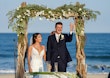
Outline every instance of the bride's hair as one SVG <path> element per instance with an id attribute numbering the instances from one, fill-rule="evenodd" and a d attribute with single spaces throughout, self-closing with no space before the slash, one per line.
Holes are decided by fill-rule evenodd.
<path id="1" fill-rule="evenodd" d="M 40 33 L 34 33 L 32 39 L 32 43 L 33 45 L 36 41 L 35 40 Z"/>

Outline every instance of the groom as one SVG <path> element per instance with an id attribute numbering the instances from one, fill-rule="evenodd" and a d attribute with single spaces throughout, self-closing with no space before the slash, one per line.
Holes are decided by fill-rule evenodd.
<path id="1" fill-rule="evenodd" d="M 51 71 L 54 72 L 55 70 L 55 66 L 54 65 L 56 61 L 58 64 L 58 72 L 66 72 L 67 63 L 71 61 L 72 61 L 72 60 L 66 46 L 66 42 L 71 42 L 72 41 L 73 31 L 73 26 L 74 25 L 70 24 L 70 31 L 69 35 L 65 34 L 62 34 L 62 30 L 63 26 L 62 22 L 57 22 L 55 25 L 55 34 L 51 35 L 48 37 L 47 46 L 47 52 L 46 57 L 47 55 L 47 61 L 50 61 L 51 63 L 51 68 L 52 66 Z"/>

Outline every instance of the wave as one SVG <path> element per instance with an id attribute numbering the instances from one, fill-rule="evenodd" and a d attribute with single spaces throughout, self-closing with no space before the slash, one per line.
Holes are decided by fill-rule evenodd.
<path id="1" fill-rule="evenodd" d="M 103 70 L 105 74 L 106 73 L 110 71 L 110 65 L 106 65 L 102 64 L 104 65 L 100 64 L 94 65 L 89 64 L 88 63 L 87 68 L 88 73 L 102 73 Z M 68 66 L 67 69 L 68 72 L 75 72 L 76 66 L 76 64 L 70 63 L 72 64 Z M 14 70 L 10 69 L 0 69 L 0 74 L 5 73 L 15 73 L 15 70 L 13 69 Z M 26 72 L 28 72 L 28 68 L 26 68 Z"/>
<path id="2" fill-rule="evenodd" d="M 3 53 L 5 54 L 1 53 L 0 54 L 0 58 L 5 58 L 3 57 L 8 58 L 13 57 L 17 57 L 17 53 L 13 53 L 15 52 L 11 53 Z"/>
<path id="3" fill-rule="evenodd" d="M 87 64 L 88 69 L 89 68 L 96 69 L 103 69 L 101 68 L 105 69 L 109 69 L 110 71 L 110 65 L 104 64 Z M 73 61 L 71 62 L 70 62 L 66 65 L 71 68 L 75 68 L 76 67 L 76 63 L 75 65 Z"/>
<path id="4" fill-rule="evenodd" d="M 3 69 L 5 70 L 0 70 L 1 75 L 3 73 L 15 73 L 15 70 L 7 70 Z"/>
<path id="5" fill-rule="evenodd" d="M 88 63 L 88 67 L 90 67 L 96 69 L 96 68 L 98 69 L 102 68 L 101 69 L 103 68 L 106 69 L 110 69 L 110 65 L 98 64 L 100 65 L 89 65 Z"/>
<path id="6" fill-rule="evenodd" d="M 93 55 L 95 56 L 86 56 L 87 59 L 110 59 L 110 56 L 97 56 Z"/>
<path id="7" fill-rule="evenodd" d="M 11 58 L 14 57 L 12 58 L 17 57 L 17 55 L 11 54 L 0 54 L 0 58 L 5 58 L 3 57 L 7 58 Z"/>

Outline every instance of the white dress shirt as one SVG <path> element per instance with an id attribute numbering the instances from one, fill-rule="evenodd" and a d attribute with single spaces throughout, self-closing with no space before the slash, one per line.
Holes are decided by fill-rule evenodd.
<path id="1" fill-rule="evenodd" d="M 59 38 L 61 34 L 59 34 L 55 33 L 55 35 L 57 42 L 59 42 Z"/>
<path id="2" fill-rule="evenodd" d="M 59 41 L 59 39 L 61 34 L 59 34 L 55 33 L 55 36 L 58 43 Z M 74 33 L 72 32 L 74 31 L 70 31 L 70 34 Z"/>

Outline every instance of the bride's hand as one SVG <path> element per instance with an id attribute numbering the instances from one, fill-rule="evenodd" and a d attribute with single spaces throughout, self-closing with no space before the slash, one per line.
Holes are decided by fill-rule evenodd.
<path id="1" fill-rule="evenodd" d="M 30 69 L 29 67 L 29 73 L 33 72 L 32 71 L 31 67 Z"/>
<path id="2" fill-rule="evenodd" d="M 51 71 L 52 67 L 49 63 L 49 68 Z"/>

